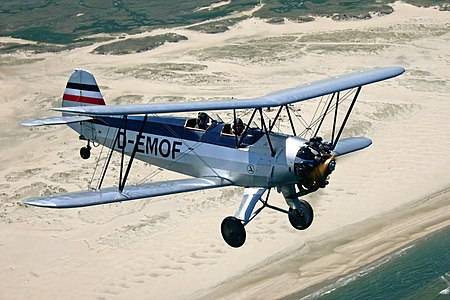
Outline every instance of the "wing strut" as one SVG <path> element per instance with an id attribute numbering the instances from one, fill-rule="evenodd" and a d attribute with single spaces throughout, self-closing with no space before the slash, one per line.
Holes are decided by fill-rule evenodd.
<path id="1" fill-rule="evenodd" d="M 275 122 L 271 123 L 269 128 L 267 127 L 265 122 L 264 117 L 262 110 L 262 108 L 255 108 L 250 118 L 244 131 L 241 136 L 237 142 L 237 148 L 238 148 L 242 145 L 243 140 L 247 134 L 248 130 L 249 129 L 257 111 L 259 112 L 261 123 L 262 130 L 264 130 L 265 135 L 266 135 L 271 152 L 272 158 L 276 153 L 273 147 L 269 134 L 271 131 Z M 277 117 L 281 111 L 282 107 L 280 107 L 280 109 L 277 114 Z M 234 117 L 236 121 L 236 116 L 234 111 Z"/>
<path id="2" fill-rule="evenodd" d="M 134 145 L 133 151 L 129 160 L 128 165 L 123 178 L 119 186 L 120 193 L 121 192 L 122 192 L 125 186 L 131 167 L 136 154 L 138 149 L 139 142 L 142 137 L 142 134 L 146 124 L 148 117 L 148 115 L 146 114 L 142 123 L 142 125 L 140 129 L 136 138 L 136 141 Z M 122 154 L 122 158 L 123 160 L 124 153 L 123 151 Z M 122 149 L 125 149 L 125 145 L 124 148 Z M 126 127 L 125 130 L 126 132 Z"/>
<path id="3" fill-rule="evenodd" d="M 122 184 L 123 168 L 125 152 L 125 150 L 127 142 L 127 119 L 128 119 L 127 115 L 124 115 L 123 120 L 124 118 L 124 131 L 123 142 L 123 146 L 121 154 L 120 174 L 119 179 L 119 191 L 122 192 L 123 188 Z M 120 143 L 120 140 L 119 141 Z M 119 146 L 119 143 L 118 144 Z"/>
<path id="4" fill-rule="evenodd" d="M 283 106 L 280 106 L 275 117 L 269 127 L 269 132 L 272 132 L 272 130 L 276 123 L 278 119 L 283 108 Z M 270 123 L 270 120 L 269 121 Z"/>
<path id="5" fill-rule="evenodd" d="M 261 120 L 261 124 L 267 138 L 271 152 L 272 157 L 275 156 L 275 152 L 273 148 L 273 147 L 269 134 L 268 130 L 265 123 L 264 118 L 262 111 L 262 108 L 258 108 L 258 109 L 260 116 Z"/>
<path id="6" fill-rule="evenodd" d="M 334 110 L 334 114 L 331 133 L 331 140 L 332 150 L 336 148 L 336 144 L 337 145 L 351 113 L 362 88 L 362 86 L 358 86 L 356 90 L 351 103 L 347 111 L 343 121 L 338 130 L 338 132 L 336 135 L 339 104 L 344 101 L 347 97 L 353 93 L 353 91 L 347 93 L 341 97 L 340 92 L 333 93 L 330 99 L 324 108 L 325 109 L 319 120 L 319 118 L 312 122 L 313 126 L 318 123 L 317 127 L 312 138 L 315 138 L 318 134 L 323 124 L 325 117 Z M 333 106 L 334 99 L 336 95 L 335 103 Z M 306 131 L 304 131 L 299 135 L 301 135 Z"/>
<path id="7" fill-rule="evenodd" d="M 336 93 L 333 93 L 331 98 L 325 110 L 319 123 L 315 133 L 314 136 L 315 137 L 316 137 L 321 127 L 324 120 L 328 113 L 328 111 L 330 107 Z"/>
<path id="8" fill-rule="evenodd" d="M 235 139 L 235 148 L 238 148 L 239 140 L 238 141 L 238 136 L 236 130 L 233 130 Z M 237 120 L 236 109 L 233 109 L 233 114 L 234 120 L 233 125 L 236 126 L 237 126 Z"/>
<path id="9" fill-rule="evenodd" d="M 332 130 L 331 143 L 333 143 L 335 135 L 336 126 L 338 110 L 339 100 L 340 96 L 340 92 L 337 92 L 337 94 L 335 107 L 334 111 L 335 110 L 334 114 L 333 125 Z"/>
<path id="10" fill-rule="evenodd" d="M 118 128 L 117 131 L 115 138 L 112 145 L 111 146 L 107 161 L 106 162 L 102 171 L 102 174 L 99 183 L 97 187 L 97 190 L 100 190 L 102 186 L 106 173 L 107 170 L 116 144 L 120 135 L 120 128 Z"/>
<path id="11" fill-rule="evenodd" d="M 126 168 L 124 173 L 124 161 L 125 153 L 127 142 L 127 115 L 124 115 L 123 120 L 123 128 L 118 128 L 117 133 L 114 140 L 107 160 L 102 173 L 101 178 L 98 185 L 97 190 L 100 190 L 108 168 L 114 149 L 117 145 L 121 150 L 121 158 L 119 178 L 119 192 L 123 192 L 130 170 L 138 149 L 138 143 L 141 138 L 148 118 L 148 114 L 145 114 L 142 124 L 136 137 L 136 142 L 134 143 L 134 147 L 129 160 Z M 123 130 L 123 142 L 121 147 L 120 145 L 120 140 L 121 130 Z"/>
<path id="12" fill-rule="evenodd" d="M 256 113 L 257 109 L 254 109 L 254 110 L 245 129 L 240 138 L 238 142 L 238 149 L 242 143 L 243 140 L 246 135 Z"/>
<path id="13" fill-rule="evenodd" d="M 284 106 L 286 107 L 287 114 L 289 119 L 290 125 L 293 132 L 294 137 L 295 136 L 297 135 L 296 132 L 295 127 L 293 123 L 293 121 L 289 110 L 291 109 L 287 106 L 289 105 Z"/>
<path id="14" fill-rule="evenodd" d="M 359 86 L 353 99 L 348 109 L 344 119 L 342 123 L 338 133 L 335 140 L 331 142 L 333 143 L 333 145 L 332 149 L 334 149 L 336 146 L 344 129 L 349 117 L 351 112 L 358 97 L 362 87 L 360 86 Z M 337 104 L 336 106 L 336 112 L 337 110 Z"/>

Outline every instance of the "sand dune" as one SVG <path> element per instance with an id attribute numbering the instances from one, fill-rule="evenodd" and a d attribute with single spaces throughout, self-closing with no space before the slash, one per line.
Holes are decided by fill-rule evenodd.
<path id="1" fill-rule="evenodd" d="M 148 52 L 119 56 L 97 55 L 90 53 L 99 44 L 60 53 L 30 54 L 22 53 L 1 57 L 0 72 L 2 115 L 0 122 L 0 188 L 0 255 L 3 259 L 0 284 L 0 299 L 125 299 L 248 298 L 283 297 L 349 272 L 424 234 L 449 224 L 448 194 L 446 190 L 433 199 L 427 196 L 448 186 L 450 179 L 449 165 L 450 131 L 448 95 L 450 91 L 450 54 L 449 13 L 397 3 L 393 14 L 368 20 L 338 22 L 323 18 L 310 23 L 271 25 L 254 18 L 243 21 L 225 33 L 208 35 L 181 28 L 169 31 L 185 35 L 189 40 L 163 46 Z M 286 217 L 271 211 L 264 211 L 248 228 L 248 239 L 244 248 L 232 249 L 225 245 L 220 235 L 220 221 L 235 211 L 241 198 L 242 189 L 228 188 L 82 209 L 50 210 L 26 207 L 20 203 L 23 197 L 84 189 L 88 187 L 100 148 L 95 149 L 93 158 L 82 162 L 77 151 L 83 144 L 69 128 L 23 128 L 18 125 L 19 120 L 49 115 L 48 109 L 59 105 L 61 93 L 71 70 L 76 67 L 88 68 L 95 74 L 108 103 L 141 102 L 255 96 L 324 77 L 369 67 L 402 64 L 409 71 L 402 77 L 364 88 L 345 135 L 369 135 L 374 141 L 373 147 L 356 155 L 340 159 L 330 184 L 326 189 L 308 197 L 316 211 L 315 224 L 306 232 L 298 232 L 291 228 Z M 136 162 L 130 182 L 174 178 L 178 175 Z M 295 106 L 297 113 L 311 117 L 317 103 L 307 103 Z M 118 161 L 114 161 L 106 185 L 115 184 Z M 272 202 L 284 205 L 282 197 L 275 193 Z M 163 29 L 140 36 L 169 32 Z M 230 113 L 219 113 L 224 119 L 231 118 Z"/>

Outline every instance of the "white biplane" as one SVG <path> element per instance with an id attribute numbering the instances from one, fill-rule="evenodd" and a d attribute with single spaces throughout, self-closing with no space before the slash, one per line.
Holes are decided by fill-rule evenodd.
<path id="1" fill-rule="evenodd" d="M 80 154 L 83 159 L 90 158 L 91 142 L 99 143 L 111 149 L 96 189 L 92 190 L 27 199 L 23 202 L 29 205 L 52 208 L 71 208 L 111 203 L 228 186 L 239 186 L 245 188 L 242 201 L 235 215 L 224 218 L 221 227 L 222 235 L 227 244 L 233 247 L 242 247 L 246 238 L 245 226 L 266 207 L 286 214 L 293 227 L 299 230 L 307 229 L 313 221 L 313 209 L 308 202 L 299 198 L 326 186 L 339 156 L 363 149 L 371 145 L 372 141 L 364 137 L 340 137 L 363 86 L 397 76 L 404 72 L 403 67 L 384 67 L 340 76 L 273 93 L 258 98 L 172 103 L 162 103 L 131 105 L 106 105 L 93 74 L 79 68 L 72 73 L 65 89 L 61 107 L 53 109 L 62 112 L 62 116 L 26 121 L 21 124 L 28 126 L 66 124 L 78 133 L 82 139 L 87 141 L 87 146 L 81 148 Z M 291 104 L 319 97 L 326 97 L 321 114 L 313 123 L 314 129 L 309 139 L 297 135 L 292 116 Z M 158 182 L 151 182 L 139 185 L 126 185 L 127 180 L 134 158 L 159 167 L 187 175 L 191 178 Z M 103 179 L 114 150 L 121 155 L 119 182 L 117 187 L 102 188 Z M 274 126 L 284 110 L 289 120 L 292 134 L 273 132 Z M 269 204 L 268 199 L 272 187 L 283 194 L 287 204 L 287 209 Z M 327 115 L 333 116 L 331 138 L 328 142 L 317 135 Z M 234 119 L 229 123 L 213 119 L 206 111 L 232 110 Z M 350 103 L 339 128 L 337 122 L 338 109 L 344 94 L 349 95 Z M 199 112 L 197 118 L 185 118 L 165 115 L 166 113 Z M 251 110 L 251 115 L 245 124 L 237 115 L 236 110 Z M 269 121 L 262 108 L 279 108 L 274 118 Z M 130 156 L 128 163 L 124 163 L 124 155 Z M 255 116 L 259 116 L 258 126 L 253 121 Z"/>

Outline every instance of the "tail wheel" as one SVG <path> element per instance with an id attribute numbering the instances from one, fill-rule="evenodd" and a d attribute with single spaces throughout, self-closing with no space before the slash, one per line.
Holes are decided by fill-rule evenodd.
<path id="1" fill-rule="evenodd" d="M 298 202 L 297 208 L 289 208 L 288 216 L 289 220 L 289 221 L 294 228 L 298 230 L 304 230 L 306 229 L 312 224 L 314 215 L 313 210 L 311 206 L 308 202 L 303 200 L 299 200 L 299 204 Z"/>
<path id="2" fill-rule="evenodd" d="M 225 218 L 222 222 L 221 227 L 221 231 L 223 238 L 228 245 L 235 248 L 241 247 L 245 243 L 246 237 L 246 232 L 244 226 L 240 220 L 232 216 L 230 216 Z"/>

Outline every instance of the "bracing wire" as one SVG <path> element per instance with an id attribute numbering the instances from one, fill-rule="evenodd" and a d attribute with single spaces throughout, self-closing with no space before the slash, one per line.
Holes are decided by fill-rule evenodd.
<path id="1" fill-rule="evenodd" d="M 318 116 L 310 125 L 311 126 L 315 126 L 319 123 L 321 118 L 325 115 L 325 116 L 332 112 L 336 105 L 335 103 L 333 104 L 332 104 L 328 111 L 323 114 Z M 355 91 L 355 89 L 352 89 L 348 91 L 340 98 L 339 104 L 340 104 L 349 98 Z M 298 135 L 301 136 L 302 136 L 308 132 L 311 129 L 307 127 Z"/>
<path id="2" fill-rule="evenodd" d="M 97 169 L 101 159 L 103 151 L 105 147 L 106 141 L 111 127 L 108 127 L 108 129 L 103 143 L 102 144 L 101 150 L 97 158 L 97 159 L 94 170 L 93 171 L 91 178 L 88 184 L 88 189 L 93 189 L 92 186 L 92 184 L 94 180 L 96 172 Z M 104 168 L 104 166 L 103 165 L 102 172 Z"/>
<path id="3" fill-rule="evenodd" d="M 319 98 L 321 99 L 320 100 L 317 106 L 316 107 L 316 108 L 309 124 L 310 125 L 311 125 L 313 121 L 314 120 L 318 110 L 321 105 L 322 102 L 324 98 L 323 96 Z"/>

